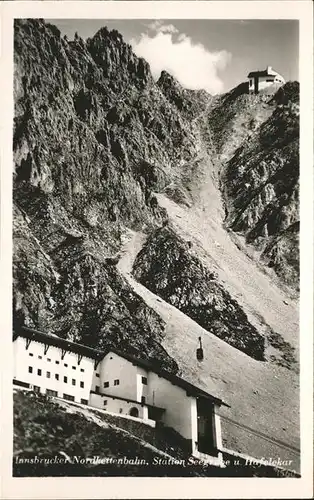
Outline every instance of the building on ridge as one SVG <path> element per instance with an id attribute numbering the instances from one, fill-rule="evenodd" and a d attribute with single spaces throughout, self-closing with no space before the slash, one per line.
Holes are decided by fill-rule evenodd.
<path id="1" fill-rule="evenodd" d="M 272 86 L 277 87 L 281 86 L 285 83 L 285 79 L 270 66 L 266 66 L 268 67 L 264 70 L 253 71 L 248 74 L 249 86 L 249 93 L 254 93 L 256 94 Z"/>

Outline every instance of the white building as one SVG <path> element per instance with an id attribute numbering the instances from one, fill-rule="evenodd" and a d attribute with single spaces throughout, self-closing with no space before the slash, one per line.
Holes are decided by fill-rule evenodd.
<path id="1" fill-rule="evenodd" d="M 270 66 L 268 66 L 265 70 L 249 72 L 248 76 L 249 82 L 249 93 L 254 93 L 256 94 L 263 90 L 264 90 L 272 86 L 277 87 L 281 86 L 285 83 L 285 79 Z"/>
<path id="2" fill-rule="evenodd" d="M 106 351 L 101 351 L 31 329 L 24 327 L 14 331 L 14 385 L 24 387 L 52 396 L 58 397 L 118 414 L 134 419 L 141 419 L 144 423 L 170 427 L 181 435 L 192 455 L 218 465 L 222 465 L 222 446 L 220 418 L 217 412 L 220 406 L 224 404 L 221 399 L 215 397 L 179 377 L 159 368 L 151 362 L 138 359 L 130 355 L 111 348 Z"/>

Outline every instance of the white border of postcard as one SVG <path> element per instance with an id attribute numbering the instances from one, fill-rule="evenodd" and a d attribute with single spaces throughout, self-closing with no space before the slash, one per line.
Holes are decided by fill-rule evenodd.
<path id="1" fill-rule="evenodd" d="M 1 63 L 0 95 L 1 103 L 1 141 L 0 145 L 1 179 L 1 313 L 0 321 L 2 340 L 1 352 L 2 358 L 1 439 L 2 448 L 1 463 L 1 498 L 10 499 L 163 498 L 312 498 L 313 478 L 312 466 L 313 454 L 313 399 L 312 395 L 313 375 L 312 353 L 313 349 L 313 222 L 313 6 L 311 0 L 281 1 L 235 1 L 225 1 L 137 1 L 4 1 L 0 6 L 1 34 L 0 45 Z M 12 331 L 11 327 L 12 259 L 12 164 L 13 80 L 13 18 L 33 18 L 146 19 L 299 19 L 300 27 L 301 138 L 301 284 L 300 317 L 301 365 L 300 381 L 301 385 L 301 478 L 260 479 L 262 478 L 76 478 L 69 477 L 45 478 L 12 478 L 12 445 L 13 437 L 12 414 Z"/>

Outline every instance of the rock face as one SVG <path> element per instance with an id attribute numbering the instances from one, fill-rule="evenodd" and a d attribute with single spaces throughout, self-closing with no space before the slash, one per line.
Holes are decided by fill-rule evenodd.
<path id="1" fill-rule="evenodd" d="M 196 117 L 205 110 L 208 105 L 213 101 L 213 97 L 209 95 L 206 91 L 193 91 L 183 88 L 175 78 L 166 71 L 162 71 L 160 77 L 157 82 L 157 84 L 168 101 L 176 107 L 183 115 L 192 119 Z"/>
<path id="2" fill-rule="evenodd" d="M 15 217 L 14 294 L 14 305 L 15 321 L 23 323 L 93 347 L 104 348 L 111 345 L 116 346 L 135 355 L 140 353 L 155 362 L 159 366 L 173 371 L 177 370 L 176 362 L 169 357 L 160 343 L 163 336 L 164 323 L 154 310 L 150 309 L 140 297 L 136 295 L 123 277 L 119 274 L 114 265 L 109 264 L 90 240 L 85 241 L 71 235 L 65 236 L 63 241 L 48 255 L 31 230 L 21 213 L 16 212 Z"/>
<path id="3" fill-rule="evenodd" d="M 15 20 L 14 85 L 15 108 L 14 129 L 14 320 L 96 347 L 111 345 L 151 358 L 169 370 L 177 371 L 177 364 L 165 351 L 161 344 L 164 333 L 164 321 L 135 292 L 117 268 L 124 234 L 128 229 L 152 234 L 135 264 L 135 277 L 153 291 L 229 344 L 258 360 L 264 360 L 264 340 L 236 301 L 175 232 L 167 227 L 168 213 L 158 204 L 156 193 L 163 193 L 178 203 L 189 207 L 193 205 L 192 187 L 198 172 L 200 157 L 206 153 L 219 179 L 226 210 L 226 226 L 242 234 L 259 249 L 266 265 L 271 266 L 289 286 L 296 286 L 298 269 L 298 85 L 290 82 L 273 96 L 248 96 L 244 84 L 225 95 L 213 98 L 204 91 L 187 91 L 168 73 L 162 72 L 158 82 L 154 82 L 147 61 L 137 58 L 118 32 L 103 28 L 86 42 L 77 35 L 69 42 L 56 27 L 39 20 Z"/>
<path id="4" fill-rule="evenodd" d="M 118 219 L 136 226 L 162 217 L 154 205 L 151 192 L 160 189 L 176 173 L 176 165 L 196 154 L 195 139 L 191 130 L 153 82 L 147 63 L 135 56 L 116 31 L 109 32 L 105 27 L 97 33 L 94 38 L 85 42 L 78 37 L 71 43 L 62 38 L 57 29 L 40 21 L 31 20 L 16 22 L 15 51 L 15 136 L 16 185 L 24 185 L 35 194 L 61 202 L 66 212 L 81 220 L 89 227 L 102 227 L 104 220 L 115 223 Z M 34 59 L 42 62 L 34 68 Z"/>
<path id="5" fill-rule="evenodd" d="M 274 96 L 262 94 L 254 96 L 246 95 L 244 83 L 224 96 L 210 114 L 209 121 L 212 125 L 213 135 L 217 153 L 221 160 L 220 171 L 220 184 L 224 196 L 226 213 L 226 225 L 234 231 L 244 235 L 247 243 L 253 244 L 260 252 L 264 264 L 274 269 L 284 283 L 298 290 L 299 261 L 298 247 L 299 227 L 299 83 L 289 81 L 285 86 L 281 87 Z"/>
<path id="6" fill-rule="evenodd" d="M 214 273 L 210 272 L 189 249 L 189 244 L 175 234 L 171 228 L 166 227 L 160 229 L 148 239 L 146 244 L 138 255 L 133 267 L 135 278 L 152 291 L 196 321 L 204 328 L 226 342 L 256 359 L 264 360 L 264 339 L 249 322 L 243 310 L 218 281 Z"/>
<path id="7" fill-rule="evenodd" d="M 162 322 L 132 291 L 105 259 L 115 254 L 120 247 L 122 230 L 125 225 L 136 229 L 144 225 L 148 227 L 163 223 L 165 215 L 157 204 L 152 191 L 160 189 L 178 170 L 178 166 L 196 153 L 195 138 L 191 129 L 154 83 L 147 63 L 134 55 L 119 33 L 102 29 L 92 39 L 85 41 L 76 36 L 74 42 L 68 42 L 55 27 L 40 20 L 20 20 L 15 24 L 15 103 L 14 148 L 15 168 L 14 183 L 15 225 L 15 306 L 26 323 L 33 326 L 49 327 L 50 331 L 84 341 L 96 345 L 113 341 L 127 347 L 136 345 L 135 332 L 142 350 L 153 354 L 163 329 Z M 164 358 L 167 366 L 167 356 L 159 346 L 158 359 Z M 170 369 L 176 363 L 168 359 Z M 106 330 L 105 340 L 101 335 Z"/>

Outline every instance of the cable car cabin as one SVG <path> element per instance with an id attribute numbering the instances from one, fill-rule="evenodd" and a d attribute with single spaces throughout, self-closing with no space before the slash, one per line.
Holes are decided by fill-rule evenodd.
<path id="1" fill-rule="evenodd" d="M 196 352 L 196 356 L 198 361 L 202 361 L 204 359 L 204 355 L 201 341 L 201 337 L 199 337 L 199 341 L 200 345 L 197 349 Z"/>
<path id="2" fill-rule="evenodd" d="M 198 348 L 196 352 L 196 356 L 198 361 L 202 361 L 204 359 L 204 355 L 203 350 L 202 348 Z"/>

